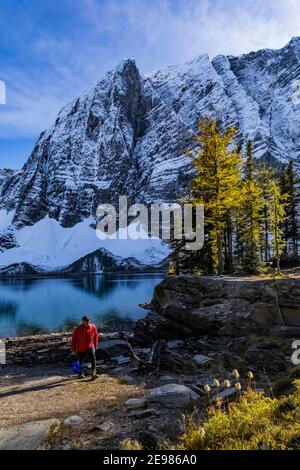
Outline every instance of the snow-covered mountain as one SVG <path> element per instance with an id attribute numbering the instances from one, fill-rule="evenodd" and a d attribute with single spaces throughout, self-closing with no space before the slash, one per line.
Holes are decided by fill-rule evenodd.
<path id="1" fill-rule="evenodd" d="M 8 168 L 1 169 L 0 167 L 0 192 L 1 194 L 1 190 L 2 186 L 7 179 L 13 176 L 16 172 L 15 170 L 7 169 Z"/>
<path id="2" fill-rule="evenodd" d="M 11 241 L 15 246 L 0 247 L 0 266 L 10 266 L 23 262 L 34 267 L 39 268 L 44 272 L 54 272 L 69 269 L 70 265 L 100 250 L 104 250 L 112 256 L 116 265 L 122 265 L 120 260 L 135 259 L 135 265 L 139 265 L 137 271 L 141 271 L 141 265 L 146 266 L 148 271 L 148 265 L 156 265 L 168 255 L 168 248 L 158 239 L 140 239 L 136 240 L 128 239 L 113 239 L 101 240 L 97 238 L 95 230 L 91 227 L 94 218 L 89 218 L 71 227 L 63 227 L 54 219 L 47 216 L 33 225 L 16 229 L 12 227 L 13 211 L 7 214 L 5 210 L 0 210 L 0 222 L 2 219 L 2 238 L 6 237 L 7 244 Z M 118 231 L 117 237 L 123 231 Z M 108 268 L 108 262 L 104 265 Z M 144 232 L 144 237 L 148 236 Z"/>
<path id="3" fill-rule="evenodd" d="M 9 259 L 15 262 L 33 262 L 24 255 L 23 234 L 39 223 L 55 221 L 59 227 L 76 234 L 78 227 L 94 218 L 98 204 L 105 202 L 115 203 L 120 195 L 127 195 L 132 202 L 145 202 L 172 201 L 184 193 L 193 170 L 183 151 L 191 145 L 191 138 L 197 128 L 197 121 L 206 114 L 219 119 L 226 125 L 238 127 L 238 144 L 242 147 L 249 138 L 253 139 L 255 155 L 268 161 L 283 162 L 291 158 L 300 161 L 300 99 L 295 99 L 300 78 L 300 38 L 294 38 L 281 50 L 263 50 L 235 57 L 219 55 L 212 60 L 205 54 L 190 62 L 161 70 L 143 77 L 132 59 L 125 60 L 99 80 L 96 85 L 62 109 L 53 125 L 41 135 L 24 167 L 17 173 L 0 172 L 0 213 L 4 219 L 0 241 L 3 250 L 0 265 L 4 265 Z M 78 251 L 78 258 L 91 252 L 89 243 L 82 237 Z M 49 259 L 58 254 L 49 249 Z M 135 253 L 125 253 L 129 257 Z"/>
<path id="4" fill-rule="evenodd" d="M 10 264 L 0 268 L 0 278 L 31 276 L 44 276 L 46 275 L 59 276 L 85 274 L 124 273 L 149 273 L 159 271 L 166 271 L 168 264 L 166 259 L 160 263 L 147 265 L 138 260 L 134 257 L 121 257 L 113 254 L 103 247 L 94 252 L 84 256 L 67 266 L 52 270 L 46 269 L 42 266 L 24 262 Z"/>

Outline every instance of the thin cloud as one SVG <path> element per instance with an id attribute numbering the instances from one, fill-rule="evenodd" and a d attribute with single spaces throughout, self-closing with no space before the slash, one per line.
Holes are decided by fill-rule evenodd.
<path id="1" fill-rule="evenodd" d="M 211 58 L 220 53 L 236 55 L 262 48 L 279 48 L 286 44 L 291 37 L 299 34 L 300 12 L 298 0 L 268 0 L 263 3 L 257 0 L 154 0 L 150 2 L 145 0 L 125 0 L 121 2 L 116 0 L 74 0 L 70 13 L 76 19 L 61 37 L 36 25 L 36 31 L 30 44 L 24 44 L 31 63 L 30 67 L 18 60 L 18 56 L 1 66 L 1 78 L 7 82 L 7 105 L 0 108 L 0 138 L 36 135 L 51 124 L 60 108 L 97 80 L 104 72 L 123 57 L 134 57 L 142 72 L 147 73 L 161 67 L 189 60 L 198 55 L 207 52 Z M 19 38 L 15 40 L 15 48 L 22 47 L 22 30 Z M 26 30 L 30 29 L 30 19 L 26 16 Z"/>

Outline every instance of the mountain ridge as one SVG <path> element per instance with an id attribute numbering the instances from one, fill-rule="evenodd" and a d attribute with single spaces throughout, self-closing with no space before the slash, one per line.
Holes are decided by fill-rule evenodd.
<path id="1" fill-rule="evenodd" d="M 50 276 L 55 277 L 73 275 L 79 275 L 125 273 L 123 274 L 161 273 L 167 271 L 168 263 L 167 258 L 156 264 L 147 264 L 143 263 L 134 257 L 123 257 L 115 255 L 105 248 L 99 248 L 93 252 L 83 256 L 77 260 L 70 264 L 58 269 L 47 270 L 40 266 L 25 262 L 13 263 L 3 267 L 0 266 L 0 278 L 32 276 Z"/>
<path id="2" fill-rule="evenodd" d="M 11 173 L 0 171 L 0 209 L 13 214 L 12 223 L 0 237 L 2 250 L 12 249 L 14 231 L 36 224 L 47 216 L 58 221 L 61 226 L 69 228 L 91 217 L 95 219 L 97 206 L 101 203 L 116 203 L 120 195 L 127 195 L 130 203 L 138 202 L 147 204 L 173 201 L 184 195 L 194 170 L 184 151 L 192 146 L 192 137 L 196 131 L 198 120 L 206 115 L 219 119 L 224 126 L 235 126 L 238 130 L 236 142 L 241 150 L 250 137 L 254 142 L 254 156 L 272 164 L 280 165 L 292 158 L 300 166 L 300 104 L 293 102 L 295 87 L 300 76 L 300 38 L 294 37 L 282 49 L 263 49 L 238 56 L 218 55 L 211 60 L 207 54 L 201 54 L 193 60 L 180 65 L 174 65 L 146 75 L 141 74 L 134 59 L 122 60 L 91 87 L 61 110 L 53 124 L 41 134 L 28 160 L 20 171 Z"/>

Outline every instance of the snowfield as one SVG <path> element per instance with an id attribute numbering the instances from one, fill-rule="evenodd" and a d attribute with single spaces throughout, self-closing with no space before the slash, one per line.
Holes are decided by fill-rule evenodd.
<path id="1" fill-rule="evenodd" d="M 57 221 L 46 216 L 45 218 L 32 226 L 28 226 L 14 232 L 16 240 L 18 246 L 0 253 L 0 266 L 3 267 L 16 263 L 25 262 L 38 267 L 42 268 L 46 271 L 52 271 L 67 266 L 80 258 L 93 252 L 100 248 L 105 248 L 111 253 L 122 258 L 134 257 L 144 264 L 155 264 L 159 262 L 169 254 L 169 249 L 161 240 L 152 238 L 135 240 L 111 239 L 102 240 L 98 239 L 96 232 L 90 225 L 93 219 L 88 219 L 70 228 L 63 228 Z M 2 210 L 0 213 L 0 228 L 8 228 L 13 217 L 13 213 L 6 213 Z"/>

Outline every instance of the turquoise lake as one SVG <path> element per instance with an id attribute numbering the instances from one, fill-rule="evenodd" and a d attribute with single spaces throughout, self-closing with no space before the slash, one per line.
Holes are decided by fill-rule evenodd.
<path id="1" fill-rule="evenodd" d="M 77 324 L 85 313 L 99 326 L 120 327 L 145 316 L 148 312 L 138 305 L 151 300 L 154 288 L 163 279 L 163 275 L 129 275 L 127 276 L 95 276 L 72 278 L 9 279 L 0 281 L 0 337 L 20 336 L 45 332 L 72 329 L 73 325 Z"/>

